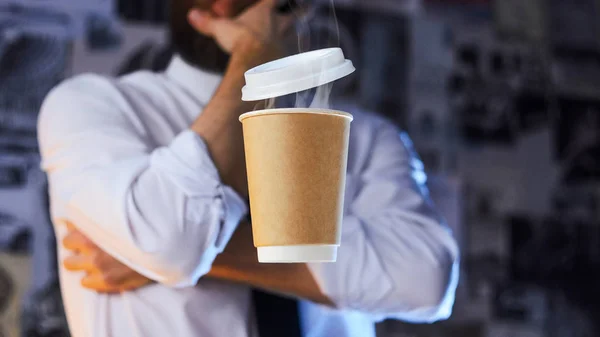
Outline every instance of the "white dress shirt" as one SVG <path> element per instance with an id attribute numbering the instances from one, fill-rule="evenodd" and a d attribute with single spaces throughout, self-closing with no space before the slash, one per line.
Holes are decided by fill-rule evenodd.
<path id="1" fill-rule="evenodd" d="M 188 129 L 216 90 L 222 77 L 197 70 L 175 56 L 165 73 L 139 72 L 116 79 L 90 74 L 78 76 L 61 84 L 48 95 L 42 107 L 39 123 L 39 136 L 44 168 L 49 176 L 51 211 L 58 240 L 66 233 L 65 221 L 69 221 L 105 251 L 140 273 L 158 282 L 135 291 L 118 294 L 99 294 L 80 287 L 81 274 L 61 270 L 61 284 L 69 324 L 73 337 L 193 337 L 248 337 L 256 335 L 249 287 L 201 278 L 209 270 L 216 255 L 223 250 L 239 222 L 247 212 L 246 203 L 229 187 L 223 184 L 201 138 Z M 355 115 L 351 128 L 345 210 L 341 245 L 336 263 L 308 265 L 320 289 L 335 302 L 339 311 L 303 301 L 300 308 L 303 335 L 307 337 L 374 337 L 374 320 L 390 317 L 414 321 L 432 321 L 450 316 L 456 284 L 458 251 L 454 240 L 432 208 L 424 186 L 425 178 L 421 162 L 413 155 L 408 138 L 387 122 L 371 114 L 345 109 Z M 59 243 L 59 256 L 62 260 L 68 254 Z"/>

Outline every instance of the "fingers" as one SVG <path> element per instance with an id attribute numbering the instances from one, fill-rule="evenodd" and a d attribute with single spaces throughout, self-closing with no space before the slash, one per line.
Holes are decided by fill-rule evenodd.
<path id="1" fill-rule="evenodd" d="M 132 275 L 126 279 L 121 281 L 116 281 L 110 277 L 110 276 L 98 273 L 93 273 L 85 276 L 81 281 L 81 285 L 86 288 L 92 290 L 103 293 L 116 293 L 135 290 L 152 283 L 152 281 L 138 274 Z"/>
<path id="2" fill-rule="evenodd" d="M 127 266 L 117 261 L 108 268 L 100 268 L 101 275 L 105 282 L 110 285 L 121 286 L 133 279 L 145 278 Z"/>
<path id="3" fill-rule="evenodd" d="M 214 36 L 215 26 L 215 21 L 219 20 L 215 18 L 208 12 L 196 9 L 191 9 L 188 14 L 188 20 L 190 24 L 194 28 L 199 32 L 205 35 L 210 36 Z"/>
<path id="4" fill-rule="evenodd" d="M 76 253 L 65 258 L 63 261 L 64 268 L 71 271 L 85 271 L 92 272 L 98 271 L 105 272 L 121 265 L 121 263 L 116 260 L 111 256 L 102 251 L 98 250 L 90 254 L 82 253 Z"/>
<path id="5" fill-rule="evenodd" d="M 62 243 L 63 247 L 69 250 L 76 252 L 88 252 L 99 249 L 96 245 L 84 235 L 76 229 L 73 229 L 63 238 Z"/>
<path id="6" fill-rule="evenodd" d="M 62 241 L 63 246 L 68 250 L 74 252 L 74 254 L 65 258 L 62 262 L 63 266 L 69 271 L 77 272 L 84 271 L 86 275 L 81 282 L 84 287 L 101 292 L 110 293 L 133 290 L 152 282 L 152 281 L 141 275 L 103 251 L 84 235 L 71 223 L 66 223 L 66 226 L 69 231 Z"/>
<path id="7" fill-rule="evenodd" d="M 81 285 L 87 288 L 98 292 L 111 293 L 134 290 L 152 282 L 151 280 L 141 275 L 104 252 L 100 251 L 94 255 L 79 254 L 75 254 L 64 259 L 63 264 L 66 269 L 74 272 L 83 271 L 87 274 L 82 278 Z"/>
<path id="8" fill-rule="evenodd" d="M 67 221 L 66 220 L 65 225 L 69 231 L 77 230 L 76 229 L 76 228 L 71 222 Z"/>
<path id="9" fill-rule="evenodd" d="M 63 259 L 63 265 L 67 270 L 72 271 L 91 271 L 96 269 L 94 265 L 93 260 L 90 256 L 80 254 L 76 254 Z"/>
<path id="10" fill-rule="evenodd" d="M 120 286 L 107 279 L 103 274 L 97 273 L 91 273 L 83 277 L 81 281 L 81 285 L 86 288 L 99 292 L 106 293 L 116 293 L 120 292 Z"/>
<path id="11" fill-rule="evenodd" d="M 194 9 L 189 12 L 188 18 L 190 25 L 200 33 L 213 38 L 225 52 L 231 53 L 235 46 L 247 36 L 250 34 L 248 30 L 233 20 L 228 18 L 219 18 L 213 17 L 210 13 Z"/>
<path id="12" fill-rule="evenodd" d="M 84 287 L 100 291 L 106 291 L 111 288 L 117 290 L 125 284 L 119 280 L 109 273 L 94 272 L 86 274 L 86 276 L 82 278 L 81 283 Z"/>
<path id="13" fill-rule="evenodd" d="M 109 265 L 106 263 L 100 262 L 92 257 L 80 254 L 76 254 L 68 257 L 63 260 L 63 264 L 67 270 L 75 272 L 80 271 L 87 272 L 81 281 L 81 285 L 86 288 L 104 293 L 116 293 L 124 291 L 130 291 L 145 286 L 153 281 L 139 274 L 128 267 L 118 262 Z"/>
<path id="14" fill-rule="evenodd" d="M 154 282 L 153 281 L 149 279 L 143 277 L 139 277 L 131 280 L 125 283 L 121 286 L 121 291 L 130 291 L 135 290 L 142 287 L 150 284 Z"/>

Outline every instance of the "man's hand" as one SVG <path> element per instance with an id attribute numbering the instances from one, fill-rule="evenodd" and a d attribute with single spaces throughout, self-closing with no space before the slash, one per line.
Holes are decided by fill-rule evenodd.
<path id="1" fill-rule="evenodd" d="M 293 23 L 294 15 L 282 16 L 275 13 L 276 0 L 261 0 L 234 18 L 217 17 L 208 12 L 195 9 L 189 12 L 189 22 L 200 33 L 214 38 L 224 50 L 231 54 L 228 66 L 222 81 L 203 111 L 189 128 L 198 134 L 205 142 L 223 183 L 231 187 L 243 197 L 247 197 L 248 192 L 242 128 L 238 117 L 243 113 L 253 110 L 256 103 L 241 101 L 241 92 L 244 85 L 244 73 L 251 68 L 260 64 L 283 56 L 281 40 L 285 30 Z"/>
<path id="2" fill-rule="evenodd" d="M 205 277 L 223 281 L 240 283 L 265 290 L 301 298 L 333 307 L 335 305 L 320 290 L 310 272 L 305 264 L 260 264 L 257 259 L 256 250 L 252 243 L 252 230 L 249 223 L 241 223 L 231 239 L 223 253 L 218 255 L 210 271 Z M 86 273 L 81 282 L 83 287 L 102 293 L 117 293 L 135 290 L 154 282 L 141 275 L 103 251 L 72 225 L 68 225 L 69 233 L 63 240 L 63 246 L 74 254 L 63 261 L 65 268 L 70 271 L 82 271 Z"/>
<path id="3" fill-rule="evenodd" d="M 188 18 L 190 24 L 200 33 L 215 39 L 224 51 L 232 55 L 241 54 L 250 67 L 269 61 L 282 55 L 282 41 L 295 19 L 294 15 L 278 15 L 275 10 L 277 0 L 262 0 L 247 9 L 237 17 L 233 18 L 213 16 L 209 11 L 202 11 L 198 9 L 190 10 Z"/>
<path id="4" fill-rule="evenodd" d="M 66 269 L 70 271 L 83 271 L 85 274 L 81 281 L 83 287 L 102 293 L 116 293 L 135 290 L 153 282 L 153 281 L 141 275 L 103 251 L 71 224 L 67 224 L 69 232 L 62 242 L 65 248 L 74 254 L 64 259 L 63 264 Z"/>

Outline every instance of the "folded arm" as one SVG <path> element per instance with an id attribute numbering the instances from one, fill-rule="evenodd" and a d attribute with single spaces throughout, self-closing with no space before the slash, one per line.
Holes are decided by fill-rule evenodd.
<path id="1" fill-rule="evenodd" d="M 216 257 L 207 277 L 246 284 L 269 291 L 296 297 L 332 307 L 370 313 L 375 319 L 394 318 L 418 322 L 427 322 L 446 318 L 450 315 L 457 281 L 458 251 L 452 236 L 433 211 L 424 186 L 425 178 L 420 162 L 411 151 L 410 142 L 406 136 L 403 140 L 395 128 L 386 126 L 379 130 L 373 145 L 368 167 L 358 176 L 348 175 L 346 211 L 343 226 L 342 242 L 336 263 L 294 264 L 258 264 L 249 224 L 243 223 L 238 227 L 224 251 Z M 127 285 L 127 281 L 109 286 L 101 282 L 88 287 L 100 291 L 116 291 Z M 108 275 L 120 268 L 117 264 L 107 265 L 103 273 Z M 137 284 L 137 277 L 130 277 L 129 281 Z"/>
<path id="2" fill-rule="evenodd" d="M 367 166 L 359 175 L 349 175 L 347 185 L 353 198 L 347 202 L 342 235 L 342 244 L 339 250 L 337 264 L 309 264 L 309 268 L 323 292 L 340 308 L 371 313 L 376 319 L 395 318 L 411 321 L 433 321 L 446 318 L 450 315 L 457 281 L 458 248 L 451 234 L 434 210 L 428 197 L 422 164 L 414 152 L 409 137 L 383 121 L 377 128 Z"/>
<path id="3" fill-rule="evenodd" d="M 448 230 L 434 211 L 427 196 L 425 177 L 421 163 L 412 151 L 408 137 L 401 137 L 397 129 L 383 122 L 374 137 L 367 166 L 358 176 L 350 174 L 347 179 L 346 212 L 343 222 L 341 245 L 336 263 L 288 264 L 261 264 L 257 262 L 255 249 L 251 245 L 251 231 L 240 226 L 224 252 L 217 257 L 208 276 L 245 283 L 256 287 L 305 299 L 341 309 L 354 310 L 372 314 L 375 319 L 396 318 L 411 321 L 433 321 L 446 318 L 450 315 L 457 281 L 458 250 L 455 242 Z"/>
<path id="4" fill-rule="evenodd" d="M 44 169 L 48 172 L 52 203 L 61 205 L 52 216 L 59 221 L 69 221 L 106 252 L 145 276 L 162 283 L 179 286 L 194 285 L 199 277 L 208 271 L 216 255 L 223 249 L 240 220 L 247 211 L 245 203 L 233 189 L 222 183 L 203 141 L 195 132 L 185 130 L 166 146 L 155 149 L 148 148 L 143 129 L 127 118 L 122 109 L 129 108 L 114 83 L 100 77 L 88 75 L 68 81 L 53 91 L 43 105 L 39 122 L 39 135 Z"/>

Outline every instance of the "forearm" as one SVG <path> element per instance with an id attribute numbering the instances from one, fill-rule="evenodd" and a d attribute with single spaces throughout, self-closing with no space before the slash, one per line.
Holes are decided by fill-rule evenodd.
<path id="1" fill-rule="evenodd" d="M 451 237 L 436 220 L 423 216 L 415 219 L 412 213 L 390 211 L 383 215 L 362 219 L 354 215 L 345 215 L 343 224 L 341 244 L 338 250 L 337 262 L 332 264 L 312 263 L 308 266 L 320 289 L 336 304 L 339 309 L 358 311 L 370 314 L 376 319 L 393 318 L 417 322 L 429 322 L 446 318 L 450 313 L 451 298 L 447 295 L 454 291 L 455 283 L 453 270 L 456 257 L 454 243 Z"/>
<path id="2" fill-rule="evenodd" d="M 256 103 L 241 101 L 241 91 L 244 84 L 244 72 L 256 64 L 256 61 L 247 58 L 248 50 L 256 47 L 248 43 L 240 47 L 240 49 L 233 53 L 224 77 L 214 96 L 197 119 L 192 124 L 191 129 L 203 138 L 208 148 L 210 154 L 221 176 L 222 181 L 233 188 L 243 196 L 247 196 L 247 187 L 245 169 L 245 162 L 242 133 L 242 126 L 239 120 L 241 114 L 252 110 Z"/>
<path id="3" fill-rule="evenodd" d="M 255 248 L 252 244 L 251 226 L 247 224 L 241 224 L 236 231 L 223 253 L 217 256 L 210 271 L 206 276 L 218 279 L 245 284 L 268 291 L 305 299 L 317 303 L 333 306 L 332 301 L 321 292 L 306 264 L 262 264 L 258 262 Z"/>

